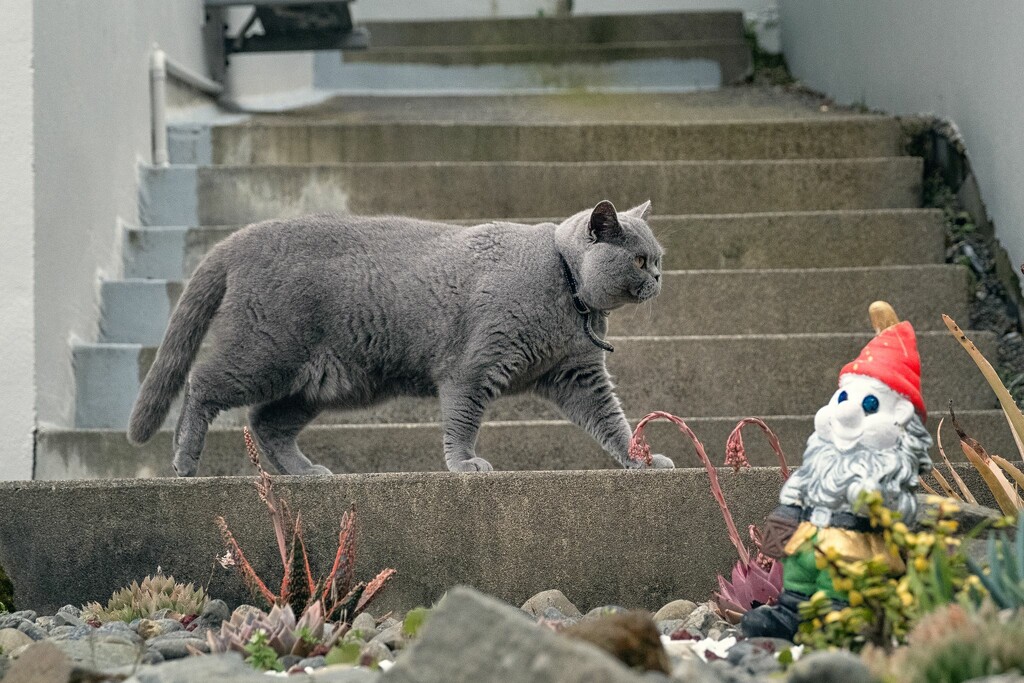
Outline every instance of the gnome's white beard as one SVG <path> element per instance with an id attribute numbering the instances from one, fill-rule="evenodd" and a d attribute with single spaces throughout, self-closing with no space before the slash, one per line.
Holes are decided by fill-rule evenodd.
<path id="1" fill-rule="evenodd" d="M 932 464 L 928 453 L 932 440 L 919 417 L 914 414 L 895 447 L 883 450 L 865 448 L 859 444 L 849 451 L 840 451 L 830 442 L 824 440 L 816 433 L 810 437 L 801 465 L 784 484 L 780 497 L 781 504 L 809 507 L 823 507 L 835 511 L 851 512 L 861 493 L 867 491 L 880 491 L 886 507 L 899 512 L 904 521 L 912 523 L 916 513 L 915 490 L 919 484 L 919 475 L 931 470 Z"/>

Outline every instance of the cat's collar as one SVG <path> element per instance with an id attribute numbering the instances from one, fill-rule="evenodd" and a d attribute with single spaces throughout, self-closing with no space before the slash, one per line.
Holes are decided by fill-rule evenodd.
<path id="1" fill-rule="evenodd" d="M 596 313 L 603 316 L 609 315 L 606 311 L 592 311 L 580 297 L 578 293 L 578 285 L 564 256 L 559 251 L 559 256 L 565 277 L 570 290 L 571 298 L 574 307 L 583 319 L 585 332 L 591 341 L 599 348 L 607 352 L 614 352 L 614 346 L 599 337 L 593 329 L 591 314 Z"/>

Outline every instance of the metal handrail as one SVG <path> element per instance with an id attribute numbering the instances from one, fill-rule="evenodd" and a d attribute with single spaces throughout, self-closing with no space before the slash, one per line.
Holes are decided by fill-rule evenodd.
<path id="1" fill-rule="evenodd" d="M 212 97 L 219 97 L 226 91 L 223 85 L 196 72 L 170 58 L 158 45 L 154 44 L 150 61 L 151 115 L 152 137 L 152 162 L 154 166 L 165 167 L 169 165 L 168 138 L 166 119 L 166 84 L 168 75 Z"/>

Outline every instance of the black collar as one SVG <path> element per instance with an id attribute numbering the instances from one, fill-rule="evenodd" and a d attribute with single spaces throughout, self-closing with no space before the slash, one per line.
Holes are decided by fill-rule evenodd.
<path id="1" fill-rule="evenodd" d="M 593 328 L 591 315 L 592 313 L 591 309 L 583 302 L 578 293 L 578 286 L 569 266 L 563 255 L 559 252 L 560 259 L 564 274 L 570 290 L 571 298 L 574 307 L 583 319 L 585 332 L 594 345 L 603 350 L 609 352 L 613 352 L 614 348 L 611 344 L 597 336 Z M 595 311 L 600 315 L 607 315 L 602 311 Z"/>

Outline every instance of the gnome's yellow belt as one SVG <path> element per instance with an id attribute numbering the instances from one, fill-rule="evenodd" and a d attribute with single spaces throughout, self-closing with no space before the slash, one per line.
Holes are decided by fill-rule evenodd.
<path id="1" fill-rule="evenodd" d="M 816 548 L 826 552 L 833 551 L 844 561 L 852 561 L 867 560 L 880 555 L 886 559 L 892 572 L 901 572 L 905 570 L 904 562 L 900 557 L 889 552 L 880 533 L 864 533 L 852 530 L 832 527 L 818 527 L 804 520 L 797 528 L 785 546 L 786 555 L 798 554 L 805 543 L 811 540 Z"/>

